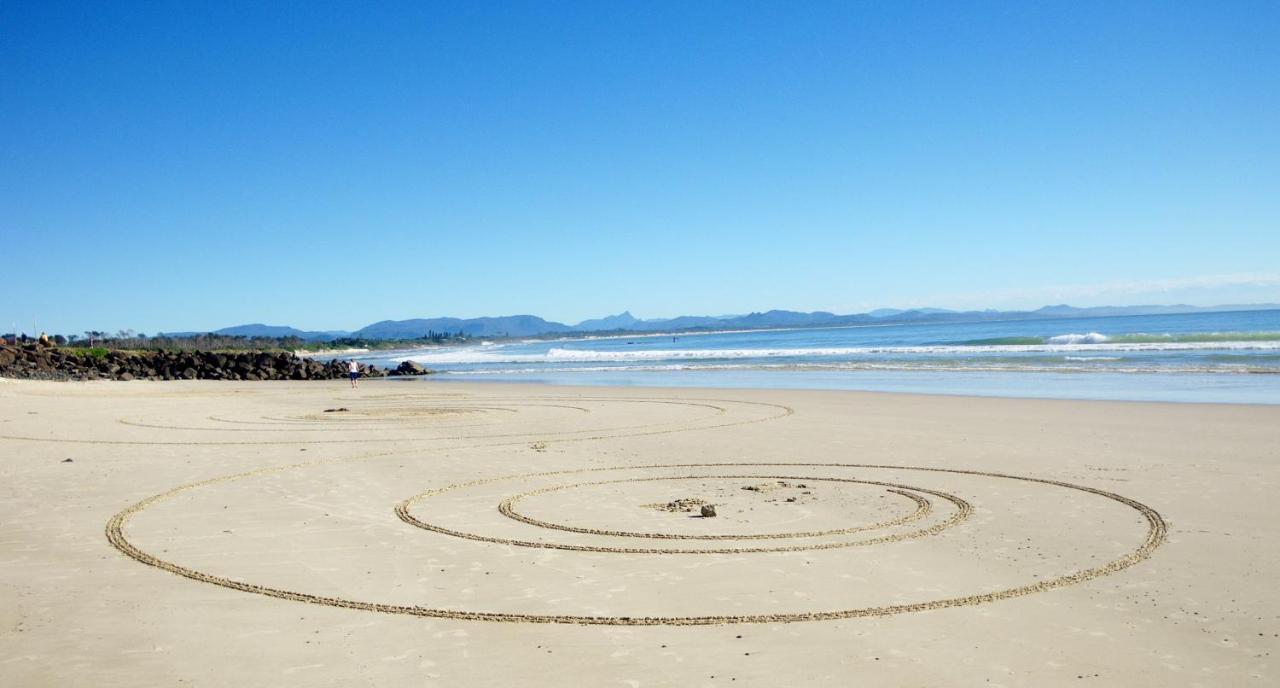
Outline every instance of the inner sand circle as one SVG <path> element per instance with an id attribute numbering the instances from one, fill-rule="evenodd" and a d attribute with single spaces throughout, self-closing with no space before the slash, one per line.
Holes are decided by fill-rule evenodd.
<path id="1" fill-rule="evenodd" d="M 873 481 L 834 478 L 783 476 L 664 476 L 649 478 L 633 478 L 559 485 L 519 494 L 503 500 L 499 505 L 499 512 L 512 519 L 538 527 L 580 533 L 620 537 L 659 539 L 720 540 L 743 540 L 809 538 L 863 532 L 891 527 L 921 519 L 932 511 L 932 502 L 917 493 L 900 487 L 887 487 L 886 492 L 902 496 L 915 503 L 914 511 L 896 518 L 865 525 L 815 531 L 727 534 L 699 534 L 626 531 L 578 527 L 533 518 L 519 512 L 515 505 L 528 498 L 582 487 L 656 481 L 759 478 L 779 480 L 804 480 L 808 482 L 827 482 L 861 484 L 881 486 L 886 484 Z M 962 500 L 951 495 L 950 501 L 958 506 Z"/>
<path id="2" fill-rule="evenodd" d="M 815 544 L 744 547 L 725 547 L 690 549 L 682 548 L 636 547 L 581 545 L 490 536 L 453 529 L 419 519 L 411 513 L 412 507 L 426 497 L 437 495 L 463 485 L 453 486 L 424 493 L 407 500 L 396 507 L 396 514 L 406 523 L 425 530 L 469 540 L 541 549 L 622 554 L 732 554 L 829 550 L 889 543 L 934 535 L 954 526 L 969 517 L 973 508 L 961 498 L 938 491 L 892 483 L 846 479 L 830 479 L 830 481 L 869 484 L 894 488 L 907 492 L 923 492 L 950 501 L 957 509 L 949 518 L 935 525 L 903 533 L 897 533 L 869 539 Z M 705 478 L 818 480 L 807 476 L 757 475 L 691 476 Z M 603 530 L 583 529 L 578 531 L 596 535 L 627 537 L 629 535 Z M 819 534 L 802 535 L 792 537 L 814 537 Z M 741 539 L 715 537 L 710 539 Z M 856 527 L 848 532 L 860 532 Z"/>
<path id="3" fill-rule="evenodd" d="M 867 464 L 808 464 L 730 463 L 726 464 L 674 464 L 556 471 L 473 481 L 462 485 L 480 485 L 520 477 L 583 474 L 614 470 L 764 466 L 793 466 L 914 471 L 1014 481 L 1024 484 L 1062 488 L 1100 497 L 1137 511 L 1147 523 L 1146 537 L 1138 547 L 1103 564 L 1021 585 L 970 595 L 945 597 L 919 602 L 793 613 L 642 616 L 525 613 L 494 611 L 475 611 L 411 605 L 381 603 L 314 594 L 251 583 L 190 568 L 163 559 L 134 545 L 124 533 L 130 519 L 148 508 L 184 492 L 259 476 L 283 472 L 315 464 L 304 464 L 247 472 L 182 486 L 139 502 L 115 515 L 107 524 L 107 539 L 123 553 L 140 562 L 192 579 L 236 590 L 289 600 L 351 609 L 425 617 L 489 621 L 599 625 L 690 625 L 743 623 L 773 623 L 874 617 L 986 603 L 1073 585 L 1123 570 L 1144 560 L 1164 541 L 1167 526 L 1158 512 L 1135 500 L 1095 488 L 1058 481 L 1017 475 L 972 470 Z"/>

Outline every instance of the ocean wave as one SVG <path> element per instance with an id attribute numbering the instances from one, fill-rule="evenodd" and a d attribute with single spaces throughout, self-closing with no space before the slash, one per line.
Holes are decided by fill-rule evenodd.
<path id="1" fill-rule="evenodd" d="M 1020 336 L 969 340 L 954 343 L 954 345 L 973 347 L 998 346 L 1029 346 L 1071 344 L 1198 344 L 1219 343 L 1232 344 L 1254 342 L 1280 342 L 1280 332 L 1230 332 L 1186 333 L 1135 333 L 1116 335 L 1106 335 L 1095 332 L 1088 333 L 1070 333 L 1045 337 Z"/>
<path id="2" fill-rule="evenodd" d="M 1123 366 L 1105 365 L 1053 364 L 986 363 L 970 360 L 949 360 L 945 361 L 798 363 L 716 363 L 638 364 L 634 365 L 498 368 L 443 371 L 440 374 L 469 376 L 508 375 L 555 375 L 569 373 L 612 373 L 706 371 L 832 371 L 855 372 L 861 371 L 940 372 L 1077 373 L 1166 374 L 1265 374 L 1280 375 L 1280 368 L 1242 365 L 1127 365 Z"/>
<path id="3" fill-rule="evenodd" d="M 612 351 L 585 349 L 552 348 L 544 353 L 514 353 L 499 346 L 417 353 L 394 360 L 410 360 L 427 365 L 459 364 L 561 363 L 736 360 L 745 359 L 834 358 L 856 359 L 880 355 L 968 355 L 986 353 L 1005 353 L 1012 354 L 1035 353 L 1085 354 L 1102 353 L 1205 351 L 1280 351 L 1280 340 L 1150 341 L 1121 341 L 1113 339 L 1105 342 L 1022 344 L 888 346 L 876 347 L 778 348 L 744 349 L 640 349 L 624 351 Z"/>
<path id="4" fill-rule="evenodd" d="M 1174 334 L 1170 333 L 1156 334 L 1140 333 L 1112 336 L 1111 341 L 1126 343 L 1158 343 L 1162 342 L 1183 343 L 1245 342 L 1280 342 L 1280 332 L 1212 332 L 1210 333 L 1186 333 Z"/>
<path id="5" fill-rule="evenodd" d="M 1105 335 L 1095 332 L 1083 334 L 1067 334 L 1050 337 L 1045 341 L 1049 344 L 1099 344 L 1108 342 L 1109 338 Z"/>

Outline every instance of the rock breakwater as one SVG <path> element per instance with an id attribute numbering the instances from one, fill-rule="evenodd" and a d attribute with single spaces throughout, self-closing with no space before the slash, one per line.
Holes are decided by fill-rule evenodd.
<path id="1" fill-rule="evenodd" d="M 302 358 L 287 352 L 246 351 L 240 352 L 154 351 L 131 351 L 51 347 L 37 344 L 0 345 L 0 377 L 24 379 L 71 380 L 189 380 L 196 379 L 219 380 L 329 380 L 346 378 L 348 374 L 347 360 L 336 360 L 325 362 Z M 378 377 L 427 374 L 431 372 L 416 365 L 402 365 L 393 370 L 359 363 L 362 377 Z"/>

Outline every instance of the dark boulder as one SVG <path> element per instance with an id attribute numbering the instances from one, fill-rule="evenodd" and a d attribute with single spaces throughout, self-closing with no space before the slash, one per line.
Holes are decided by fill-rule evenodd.
<path id="1" fill-rule="evenodd" d="M 425 375 L 430 373 L 430 371 L 414 361 L 403 361 L 393 370 L 388 374 L 398 376 L 415 375 Z"/>

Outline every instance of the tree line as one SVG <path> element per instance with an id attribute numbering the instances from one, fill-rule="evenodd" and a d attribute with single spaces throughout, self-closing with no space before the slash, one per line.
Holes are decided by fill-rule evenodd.
<path id="1" fill-rule="evenodd" d="M 309 341 L 295 336 L 277 337 L 233 335 L 210 333 L 181 336 L 159 335 L 153 336 L 127 329 L 114 332 L 87 330 L 80 334 L 58 334 L 33 337 L 23 333 L 10 333 L 2 335 L 5 344 L 19 344 L 37 342 L 42 338 L 55 345 L 68 347 L 143 350 L 216 351 L 239 350 L 308 350 L 315 351 L 334 348 L 390 349 L 418 345 L 425 343 L 442 344 L 468 341 L 470 337 L 460 330 L 455 333 L 431 331 L 417 339 L 371 339 L 347 337 L 324 341 Z"/>

